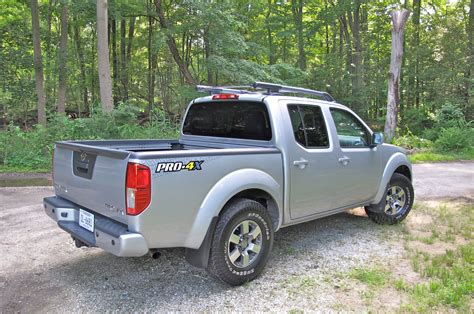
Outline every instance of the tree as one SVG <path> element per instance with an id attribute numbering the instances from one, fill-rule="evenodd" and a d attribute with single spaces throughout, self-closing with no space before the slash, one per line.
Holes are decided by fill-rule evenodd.
<path id="1" fill-rule="evenodd" d="M 166 32 L 166 41 L 170 51 L 180 71 L 183 76 L 186 83 L 190 85 L 195 85 L 196 81 L 193 77 L 191 73 L 180 55 L 177 47 L 176 42 L 172 35 L 169 31 L 168 23 L 164 13 L 161 0 L 156 0 L 155 4 L 160 26 L 160 28 Z"/>
<path id="2" fill-rule="evenodd" d="M 58 103 L 57 107 L 58 113 L 63 114 L 65 113 L 66 92 L 67 78 L 67 58 L 68 50 L 67 52 L 68 32 L 68 6 L 66 1 L 62 4 L 60 17 L 61 25 L 60 35 L 59 56 L 59 76 L 58 83 L 59 81 L 58 90 Z"/>
<path id="3" fill-rule="evenodd" d="M 474 65 L 474 0 L 471 0 L 470 5 L 469 19 L 467 32 L 468 36 L 468 52 L 469 54 L 467 60 L 467 69 L 465 73 L 466 81 L 465 85 L 467 97 L 467 116 L 470 117 L 472 113 L 474 106 L 474 88 L 472 83 L 473 79 Z"/>
<path id="4" fill-rule="evenodd" d="M 355 110 L 360 110 L 360 101 L 362 85 L 362 44 L 360 30 L 360 9 L 361 5 L 360 0 L 355 0 L 354 3 L 353 12 L 348 12 L 349 25 L 351 29 L 352 33 L 354 51 L 351 51 L 351 60 L 352 60 L 350 68 L 352 73 L 352 98 L 353 96 L 352 104 Z"/>
<path id="5" fill-rule="evenodd" d="M 108 35 L 107 31 L 108 19 L 108 15 L 107 11 L 108 7 L 107 0 L 97 0 L 97 41 L 98 63 L 100 97 L 103 111 L 106 112 L 110 112 L 114 109 L 112 94 L 112 83 L 110 73 L 109 53 L 108 44 Z"/>
<path id="6" fill-rule="evenodd" d="M 75 21 L 74 26 L 73 35 L 74 33 L 74 39 L 79 66 L 80 74 L 80 85 L 82 96 L 83 105 L 85 110 L 88 110 L 88 90 L 87 85 L 86 68 L 85 64 L 84 51 L 82 45 L 82 40 L 80 34 L 80 29 L 77 21 Z M 79 110 L 79 117 L 81 113 L 81 110 Z M 80 109 L 80 105 L 79 106 Z"/>
<path id="7" fill-rule="evenodd" d="M 305 46 L 303 30 L 303 0 L 292 0 L 291 5 L 292 3 L 292 9 L 297 38 L 298 52 L 298 65 L 301 70 L 306 70 L 306 63 Z"/>
<path id="8" fill-rule="evenodd" d="M 31 0 L 32 29 L 33 40 L 34 56 L 35 80 L 36 85 L 37 101 L 37 115 L 38 123 L 45 125 L 46 123 L 46 112 L 45 107 L 46 99 L 44 85 L 44 80 L 42 58 L 41 49 L 40 34 L 38 0 Z"/>
<path id="9" fill-rule="evenodd" d="M 410 13 L 407 9 L 402 9 L 400 10 L 395 10 L 391 12 L 392 26 L 392 45 L 388 86 L 387 109 L 387 113 L 384 131 L 387 141 L 391 142 L 395 135 L 397 124 L 397 116 L 400 99 L 400 86 L 399 88 L 401 67 L 403 58 L 403 47 L 404 31 L 405 25 Z"/>
<path id="10" fill-rule="evenodd" d="M 409 100 L 414 102 L 415 106 L 419 106 L 420 102 L 419 89 L 419 54 L 420 32 L 420 27 L 421 5 L 421 0 L 413 0 L 413 11 L 412 20 L 414 28 L 412 39 L 412 48 L 414 52 L 414 61 L 413 59 L 414 64 L 413 68 L 414 72 L 409 78 L 409 90 L 414 91 L 413 96 L 414 94 L 414 99 Z"/>

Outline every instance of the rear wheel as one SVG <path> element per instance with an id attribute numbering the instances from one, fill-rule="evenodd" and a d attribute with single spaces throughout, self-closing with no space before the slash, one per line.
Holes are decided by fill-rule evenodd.
<path id="1" fill-rule="evenodd" d="M 237 199 L 226 206 L 217 224 L 215 233 L 212 242 L 209 263 L 207 270 L 223 281 L 231 285 L 240 285 L 253 279 L 259 275 L 263 270 L 268 259 L 273 243 L 273 232 L 271 220 L 264 206 L 255 201 L 247 199 Z"/>
<path id="2" fill-rule="evenodd" d="M 369 218 L 375 222 L 381 224 L 396 224 L 404 220 L 412 208 L 414 197 L 414 190 L 411 181 L 405 176 L 398 173 L 394 173 L 386 189 L 385 196 L 379 204 L 370 205 L 365 207 L 366 212 Z"/>

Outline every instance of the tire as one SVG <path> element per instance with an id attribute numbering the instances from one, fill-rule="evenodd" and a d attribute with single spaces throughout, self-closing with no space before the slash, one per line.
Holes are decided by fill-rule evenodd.
<path id="1" fill-rule="evenodd" d="M 404 220 L 411 210 L 414 199 L 414 190 L 411 181 L 405 176 L 398 173 L 394 173 L 387 187 L 383 197 L 380 203 L 367 206 L 365 208 L 366 213 L 371 220 L 379 224 L 387 224 L 391 225 L 396 224 Z"/>
<path id="2" fill-rule="evenodd" d="M 266 264 L 273 245 L 274 234 L 271 220 L 264 206 L 255 201 L 247 199 L 237 199 L 228 204 L 219 218 L 212 241 L 208 266 L 207 270 L 212 274 L 227 284 L 234 286 L 240 285 L 256 278 L 263 270 Z"/>

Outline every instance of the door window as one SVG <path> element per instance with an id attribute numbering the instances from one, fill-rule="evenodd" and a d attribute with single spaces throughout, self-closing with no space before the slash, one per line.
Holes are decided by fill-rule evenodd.
<path id="1" fill-rule="evenodd" d="M 301 145 L 308 148 L 329 148 L 329 140 L 326 126 L 323 114 L 319 106 L 305 105 L 289 105 L 288 109 L 295 139 Z"/>
<path id="2" fill-rule="evenodd" d="M 353 148 L 368 147 L 369 143 L 369 133 L 363 125 L 354 115 L 347 111 L 335 108 L 331 108 L 330 110 L 335 124 L 339 141 L 341 147 L 346 148 Z"/>

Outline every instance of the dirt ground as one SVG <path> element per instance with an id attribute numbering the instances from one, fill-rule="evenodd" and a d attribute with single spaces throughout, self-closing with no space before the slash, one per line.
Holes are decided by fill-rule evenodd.
<path id="1" fill-rule="evenodd" d="M 50 312 L 146 311 L 209 311 L 222 310 L 245 311 L 337 310 L 368 311 L 372 309 L 394 311 L 404 302 L 403 297 L 386 290 L 383 295 L 373 297 L 369 307 L 363 296 L 367 295 L 366 286 L 347 280 L 347 272 L 369 265 L 385 265 L 394 272 L 416 281 L 418 275 L 413 271 L 406 257 L 406 249 L 398 234 L 400 227 L 386 227 L 373 224 L 360 209 L 307 223 L 282 229 L 276 235 L 274 250 L 264 273 L 256 280 L 241 287 L 231 288 L 219 282 L 202 270 L 193 267 L 185 262 L 182 249 L 164 250 L 161 259 L 154 260 L 147 256 L 138 258 L 119 258 L 98 249 L 75 248 L 69 236 L 55 225 L 43 212 L 41 199 L 54 193 L 51 187 L 0 187 L 0 312 Z M 474 163 L 414 164 L 414 180 L 416 201 L 474 202 Z M 415 211 L 408 216 L 405 226 L 414 230 L 423 230 L 422 226 L 433 221 L 429 214 Z"/>

